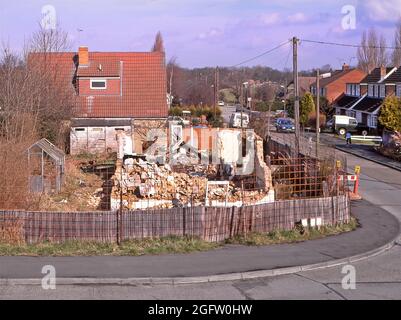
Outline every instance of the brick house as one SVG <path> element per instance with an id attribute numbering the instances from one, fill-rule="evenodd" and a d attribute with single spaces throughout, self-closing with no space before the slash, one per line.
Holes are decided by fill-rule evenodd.
<path id="1" fill-rule="evenodd" d="M 310 92 L 310 86 L 315 82 L 316 78 L 317 77 L 312 77 L 300 76 L 298 77 L 299 95 L 303 96 L 305 93 Z M 292 80 L 287 84 L 286 88 L 286 92 L 285 96 L 286 100 L 294 95 L 294 81 Z"/>
<path id="2" fill-rule="evenodd" d="M 87 47 L 80 47 L 77 53 L 73 52 L 63 53 L 47 53 L 62 75 L 64 80 L 64 84 L 69 87 L 74 98 L 74 117 L 71 121 L 70 146 L 71 155 L 81 152 L 101 152 L 116 151 L 117 145 L 116 136 L 119 131 L 124 131 L 132 136 L 135 143 L 133 152 L 142 153 L 147 130 L 154 127 L 165 127 L 166 120 L 168 113 L 167 98 L 165 56 L 163 52 L 90 52 Z M 43 53 L 33 53 L 30 58 L 43 57 Z"/>
<path id="3" fill-rule="evenodd" d="M 329 104 L 333 103 L 337 99 L 346 92 L 346 83 L 358 83 L 367 75 L 362 71 L 355 68 L 350 68 L 348 65 L 344 64 L 341 70 L 336 70 L 332 72 L 330 76 L 320 79 L 319 85 L 320 87 L 320 96 L 327 99 Z M 316 81 L 310 85 L 310 91 L 313 95 L 317 95 Z"/>
<path id="4" fill-rule="evenodd" d="M 401 98 L 401 69 L 394 67 L 382 67 L 374 69 L 363 79 L 358 83 L 347 83 L 347 87 L 345 94 L 335 101 L 334 106 L 336 110 L 336 114 L 352 116 L 356 118 L 358 122 L 363 124 L 374 130 L 378 129 L 378 123 L 377 121 L 381 106 L 385 97 L 395 95 Z"/>

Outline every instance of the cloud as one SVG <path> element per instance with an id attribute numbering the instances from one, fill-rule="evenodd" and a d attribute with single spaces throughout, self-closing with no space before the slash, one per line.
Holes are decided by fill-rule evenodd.
<path id="1" fill-rule="evenodd" d="M 364 0 L 363 5 L 366 13 L 372 21 L 381 22 L 396 21 L 401 18 L 401 0 L 383 0 L 379 1 L 375 0 Z"/>
<path id="2" fill-rule="evenodd" d="M 263 24 L 268 26 L 269 25 L 274 25 L 280 22 L 281 20 L 280 14 L 276 12 L 272 13 L 264 14 L 260 15 L 259 19 L 262 23 Z"/>
<path id="3" fill-rule="evenodd" d="M 291 23 L 303 23 L 308 21 L 308 20 L 307 16 L 303 13 L 302 12 L 298 12 L 296 13 L 287 17 L 287 21 Z"/>
<path id="4" fill-rule="evenodd" d="M 199 33 L 197 37 L 198 40 L 203 40 L 217 37 L 223 34 L 223 31 L 217 28 L 213 28 L 209 30 L 208 31 Z"/>

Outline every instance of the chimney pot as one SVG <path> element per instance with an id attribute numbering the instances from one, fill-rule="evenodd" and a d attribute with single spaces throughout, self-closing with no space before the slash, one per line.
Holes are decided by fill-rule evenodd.
<path id="1" fill-rule="evenodd" d="M 342 70 L 349 70 L 350 68 L 351 67 L 347 64 L 345 62 L 342 67 Z"/>
<path id="2" fill-rule="evenodd" d="M 89 63 L 89 58 L 88 47 L 82 46 L 80 47 L 79 48 L 78 54 L 79 60 L 79 65 L 88 65 Z"/>

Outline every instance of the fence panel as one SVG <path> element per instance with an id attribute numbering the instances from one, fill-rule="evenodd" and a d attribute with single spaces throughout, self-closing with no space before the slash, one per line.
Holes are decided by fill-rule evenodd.
<path id="1" fill-rule="evenodd" d="M 274 230 L 290 230 L 302 219 L 321 218 L 323 224 L 334 224 L 340 222 L 348 222 L 350 218 L 349 196 L 344 195 L 330 197 L 276 201 L 271 203 L 238 207 L 198 207 L 144 210 L 125 211 L 120 214 L 118 226 L 121 240 L 153 238 L 164 237 L 170 235 L 196 237 L 212 242 L 219 242 L 237 235 L 246 235 L 251 232 L 270 232 Z M 62 242 L 70 240 L 84 240 L 104 242 L 115 242 L 117 238 L 117 213 L 112 211 L 80 212 L 39 212 L 17 211 L 0 211 L 0 241 L 7 241 L 33 243 L 44 241 Z"/>

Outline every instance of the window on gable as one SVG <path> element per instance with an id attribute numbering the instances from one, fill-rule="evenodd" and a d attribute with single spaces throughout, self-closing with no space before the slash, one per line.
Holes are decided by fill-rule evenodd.
<path id="1" fill-rule="evenodd" d="M 352 94 L 351 89 L 351 84 L 347 84 L 346 87 L 346 91 L 348 95 L 351 95 Z"/>
<path id="2" fill-rule="evenodd" d="M 368 86 L 368 96 L 374 96 L 374 86 L 370 84 Z"/>
<path id="3" fill-rule="evenodd" d="M 379 93 L 380 87 L 379 85 L 375 85 L 375 96 L 378 97 L 380 96 L 380 91 Z"/>
<path id="4" fill-rule="evenodd" d="M 380 97 L 383 98 L 385 97 L 385 85 L 380 85 Z"/>
<path id="5" fill-rule="evenodd" d="M 91 79 L 90 82 L 90 88 L 93 89 L 101 90 L 103 89 L 107 89 L 107 80 L 99 79 Z"/>
<path id="6" fill-rule="evenodd" d="M 356 84 L 356 96 L 360 96 L 360 85 L 358 84 Z"/>

